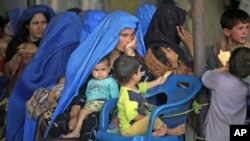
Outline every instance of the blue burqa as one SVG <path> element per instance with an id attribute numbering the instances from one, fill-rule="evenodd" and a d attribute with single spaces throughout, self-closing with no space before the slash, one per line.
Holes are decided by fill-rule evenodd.
<path id="1" fill-rule="evenodd" d="M 144 37 L 146 33 L 151 20 L 156 10 L 156 7 L 152 4 L 145 4 L 143 5 L 138 7 L 136 13 L 136 15 L 140 21 L 141 25 L 142 33 Z"/>
<path id="2" fill-rule="evenodd" d="M 128 28 L 135 29 L 135 35 L 137 39 L 137 46 L 136 50 L 139 55 L 143 57 L 145 53 L 145 48 L 141 31 L 139 20 L 134 16 L 124 11 L 119 10 L 111 13 L 106 16 L 92 33 L 88 37 L 85 41 L 81 43 L 75 51 L 71 55 L 67 66 L 66 73 L 66 80 L 64 90 L 56 109 L 53 116 L 52 121 L 54 120 L 57 115 L 61 113 L 65 110 L 72 100 L 74 96 L 78 95 L 78 92 L 81 86 L 86 80 L 90 74 L 92 70 L 99 60 L 109 53 L 115 48 L 118 43 L 119 39 L 119 34 L 123 29 Z"/>
<path id="3" fill-rule="evenodd" d="M 16 35 L 17 31 L 17 27 L 20 17 L 21 17 L 24 10 L 23 8 L 15 8 L 9 11 L 9 18 L 13 33 L 14 37 Z"/>
<path id="4" fill-rule="evenodd" d="M 80 42 L 83 42 L 94 30 L 99 24 L 101 21 L 107 14 L 106 12 L 99 10 L 85 10 L 87 11 L 83 11 L 80 13 L 79 14 L 82 19 L 82 29 L 80 37 L 81 36 Z"/>
<path id="5" fill-rule="evenodd" d="M 52 19 L 47 27 L 40 44 L 39 48 L 37 52 L 29 64 L 25 69 L 23 73 L 17 81 L 9 99 L 7 115 L 7 133 L 6 137 L 7 141 L 19 141 L 23 139 L 25 141 L 33 141 L 35 130 L 35 121 L 30 119 L 26 118 L 26 110 L 25 106 L 26 102 L 33 94 L 36 89 L 40 87 L 47 87 L 56 82 L 60 76 L 65 76 L 66 67 L 68 60 L 70 56 L 73 51 L 79 44 L 81 25 L 80 17 L 72 12 L 65 12 L 59 14 Z M 25 123 L 25 129 L 23 128 Z"/>

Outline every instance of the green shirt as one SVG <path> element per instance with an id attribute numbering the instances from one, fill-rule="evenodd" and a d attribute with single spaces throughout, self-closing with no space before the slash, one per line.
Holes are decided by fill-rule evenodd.
<path id="1" fill-rule="evenodd" d="M 145 98 L 140 94 L 145 94 L 147 90 L 147 82 L 140 82 L 142 83 L 138 83 L 138 91 L 135 91 L 130 89 L 126 87 L 121 86 L 118 103 L 117 105 L 118 107 L 118 115 L 119 125 L 121 130 L 125 130 L 131 126 L 131 121 L 135 119 L 138 114 L 139 113 L 144 111 L 144 104 Z"/>

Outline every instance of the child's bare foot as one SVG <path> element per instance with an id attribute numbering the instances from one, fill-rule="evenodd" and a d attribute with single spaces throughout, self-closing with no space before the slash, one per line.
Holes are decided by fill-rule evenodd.
<path id="1" fill-rule="evenodd" d="M 163 125 L 158 129 L 153 132 L 153 136 L 162 136 L 166 135 L 167 129 L 166 125 L 165 124 Z"/>
<path id="2" fill-rule="evenodd" d="M 167 134 L 170 135 L 181 135 L 185 133 L 185 124 L 182 124 L 174 128 L 170 128 L 166 127 L 167 129 Z"/>
<path id="3" fill-rule="evenodd" d="M 80 137 L 80 133 L 78 133 L 73 131 L 68 134 L 62 137 L 65 138 L 79 138 Z"/>

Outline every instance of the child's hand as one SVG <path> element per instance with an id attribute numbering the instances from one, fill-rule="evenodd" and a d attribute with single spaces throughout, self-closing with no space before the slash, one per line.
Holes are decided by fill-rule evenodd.
<path id="1" fill-rule="evenodd" d="M 164 75 L 162 76 L 166 78 L 173 72 L 170 71 L 166 71 Z"/>
<path id="2" fill-rule="evenodd" d="M 156 81 L 157 84 L 160 85 L 164 83 L 165 83 L 165 82 L 167 78 L 163 76 L 161 76 L 157 78 Z"/>
<path id="3" fill-rule="evenodd" d="M 160 85 L 164 83 L 165 83 L 165 82 L 170 74 L 171 74 L 171 71 L 166 71 L 168 72 L 164 72 L 166 73 L 162 76 L 158 78 L 157 79 L 158 84 Z"/>
<path id="4" fill-rule="evenodd" d="M 150 89 L 154 87 L 162 84 L 165 83 L 165 82 L 167 78 L 171 73 L 171 71 L 167 71 L 163 76 L 161 76 L 154 80 L 150 82 L 148 82 L 148 89 Z"/>
<path id="5" fill-rule="evenodd" d="M 223 66 L 227 66 L 231 55 L 230 51 L 226 51 L 220 50 L 220 53 L 218 54 L 218 58 L 222 64 Z"/>

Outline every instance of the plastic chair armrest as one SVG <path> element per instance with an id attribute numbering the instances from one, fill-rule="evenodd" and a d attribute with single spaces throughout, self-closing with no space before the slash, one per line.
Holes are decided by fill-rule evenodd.
<path id="1" fill-rule="evenodd" d="M 109 118 L 111 110 L 115 108 L 117 106 L 118 98 L 115 98 L 111 99 L 107 101 L 103 104 L 102 109 L 100 114 L 99 125 L 100 130 L 107 130 L 107 129 L 109 122 Z"/>

